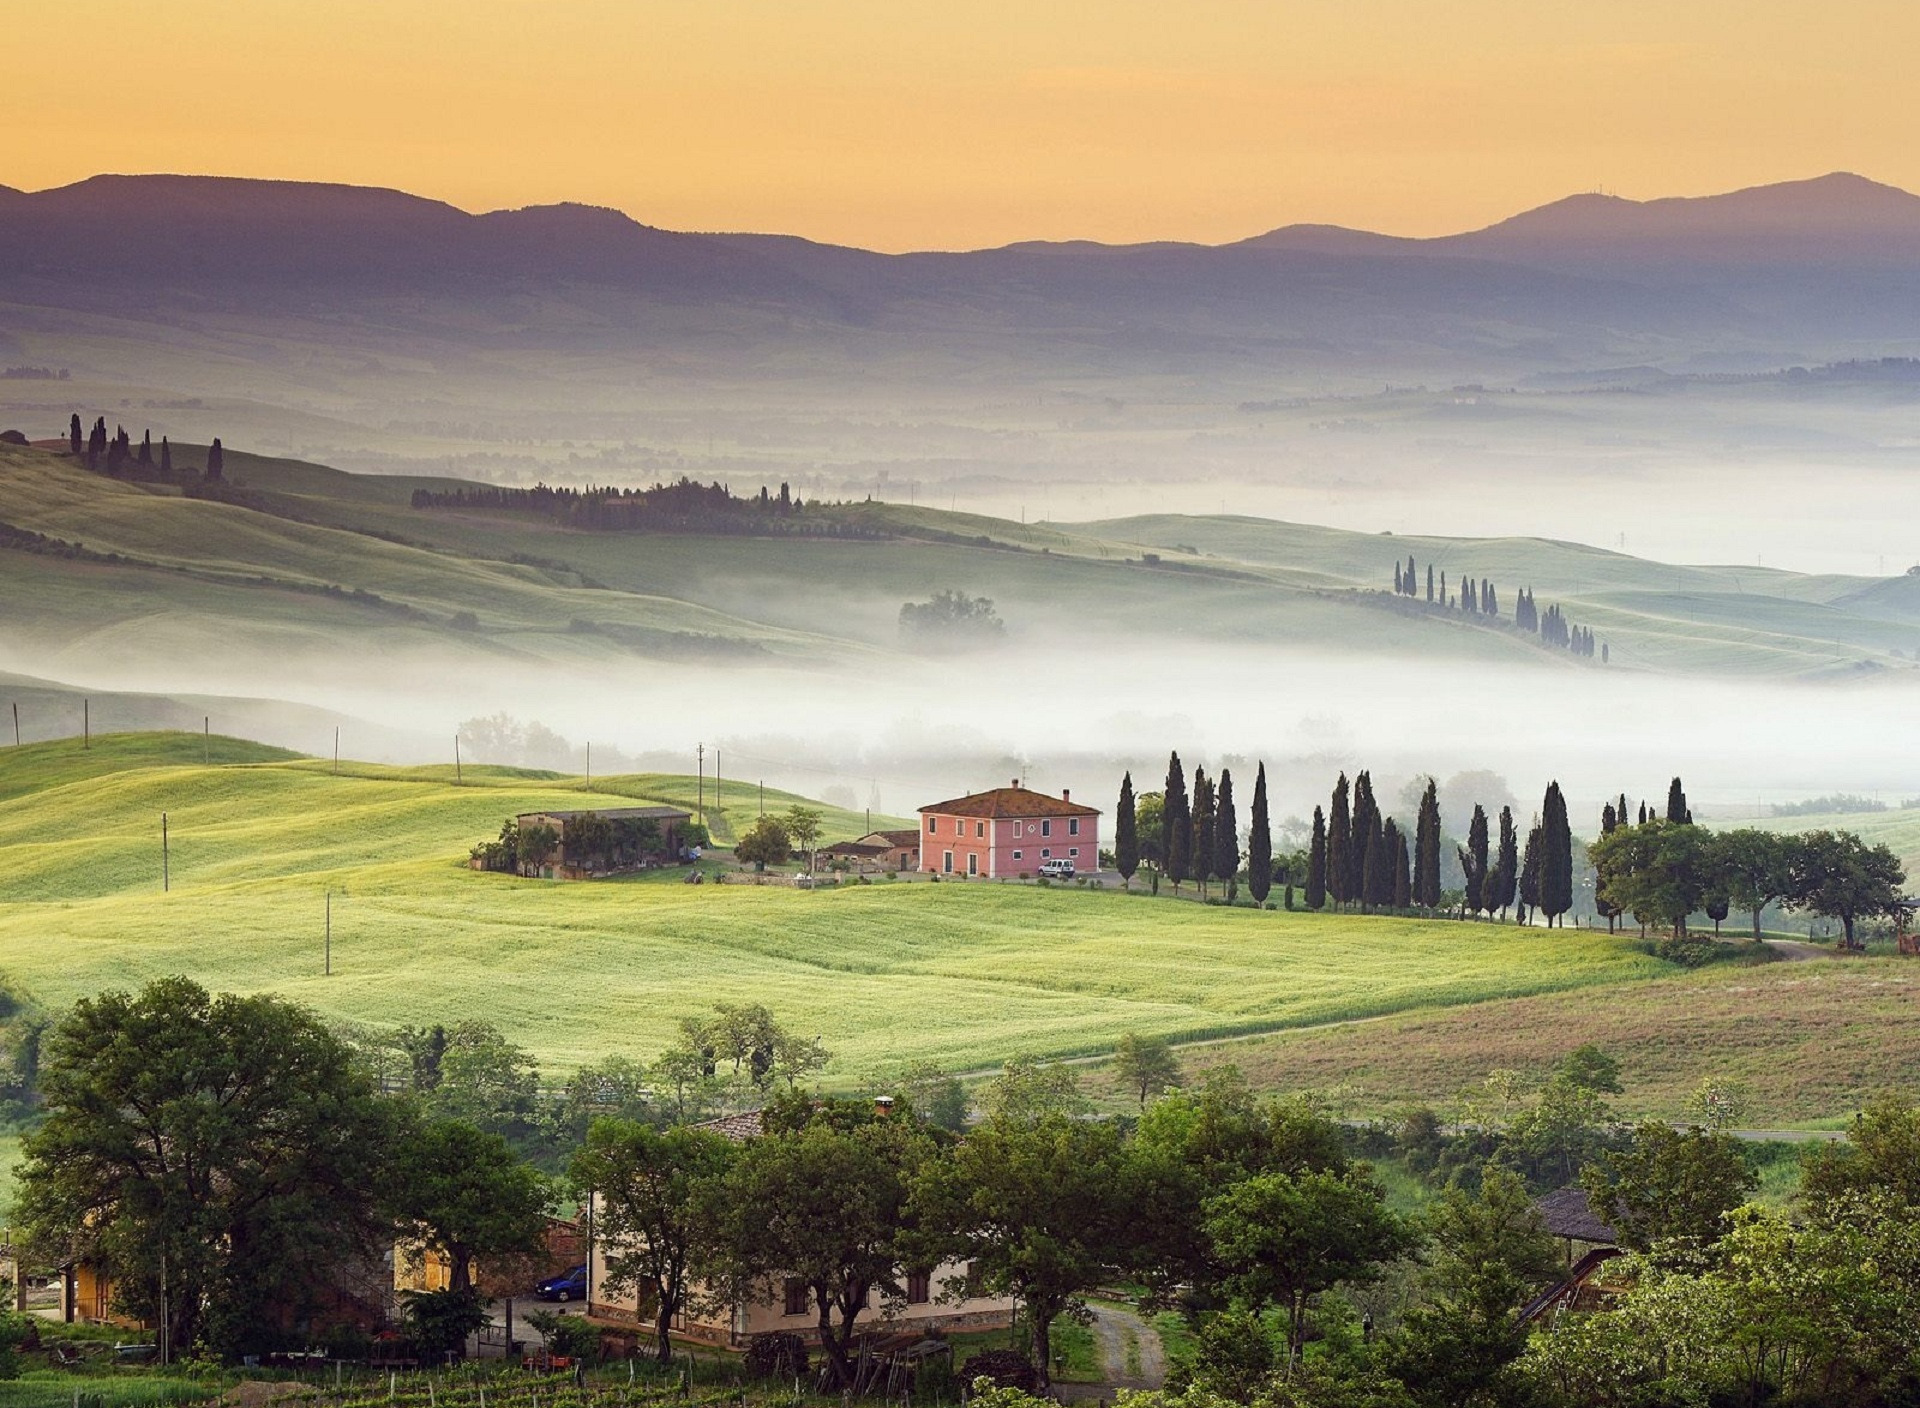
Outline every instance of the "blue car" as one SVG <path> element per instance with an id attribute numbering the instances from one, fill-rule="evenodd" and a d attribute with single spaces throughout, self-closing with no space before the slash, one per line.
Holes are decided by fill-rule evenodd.
<path id="1" fill-rule="evenodd" d="M 583 1263 L 560 1275 L 538 1283 L 535 1288 L 535 1294 L 538 1299 L 563 1303 L 585 1299 L 587 1291 L 587 1267 Z"/>

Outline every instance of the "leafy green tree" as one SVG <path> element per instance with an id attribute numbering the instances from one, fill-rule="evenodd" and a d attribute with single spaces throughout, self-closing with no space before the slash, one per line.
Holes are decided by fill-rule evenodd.
<path id="1" fill-rule="evenodd" d="M 1440 856 L 1441 822 L 1436 782 L 1429 776 L 1419 804 L 1416 826 L 1411 887 L 1413 902 L 1429 912 L 1438 909 L 1440 902 Z"/>
<path id="2" fill-rule="evenodd" d="M 832 1389 L 852 1389 L 858 1322 L 876 1291 L 882 1300 L 902 1298 L 899 1271 L 908 1258 L 908 1195 L 930 1150 L 926 1134 L 910 1121 L 847 1118 L 829 1102 L 797 1127 L 774 1129 L 747 1142 L 739 1151 L 716 1196 L 719 1233 L 705 1282 L 729 1303 L 776 1294 L 788 1278 L 803 1284 L 816 1311 L 816 1329 Z"/>
<path id="3" fill-rule="evenodd" d="M 1572 1080 L 1565 1072 L 1556 1072 L 1543 1086 L 1533 1103 L 1513 1118 L 1508 1127 L 1509 1142 L 1532 1161 L 1534 1168 L 1559 1183 L 1571 1182 L 1578 1170 L 1598 1154 L 1605 1144 L 1604 1126 L 1610 1123 L 1610 1115 L 1600 1092 Z"/>
<path id="4" fill-rule="evenodd" d="M 1138 869 L 1140 858 L 1135 799 L 1129 770 L 1123 777 L 1115 819 L 1115 867 L 1123 878 L 1123 887 L 1130 888 L 1131 879 Z"/>
<path id="5" fill-rule="evenodd" d="M 1789 869 L 1791 888 L 1788 899 L 1795 908 L 1841 920 L 1846 946 L 1854 947 L 1857 919 L 1897 913 L 1906 877 L 1898 857 L 1885 845 L 1869 846 L 1853 833 L 1821 830 L 1802 835 L 1795 841 Z"/>
<path id="6" fill-rule="evenodd" d="M 941 591 L 924 603 L 909 602 L 902 605 L 898 619 L 899 629 L 904 636 L 929 647 L 944 649 L 975 647 L 1000 642 L 1005 636 L 1005 623 L 999 616 L 991 599 L 970 597 L 959 591 Z"/>
<path id="7" fill-rule="evenodd" d="M 1694 1122 L 1711 1133 L 1726 1132 L 1739 1126 L 1749 1107 L 1749 1094 L 1743 1082 L 1716 1075 L 1704 1076 L 1689 1094 L 1686 1107 Z"/>
<path id="8" fill-rule="evenodd" d="M 1163 795 L 1162 824 L 1162 852 L 1164 871 L 1177 893 L 1180 884 L 1189 877 L 1192 869 L 1190 800 L 1180 759 L 1176 752 L 1171 754 Z"/>
<path id="9" fill-rule="evenodd" d="M 1042 1063 L 1027 1055 L 1006 1061 L 1001 1075 L 986 1085 L 981 1093 L 981 1109 L 988 1119 L 1008 1123 L 1030 1123 L 1053 1117 L 1078 1117 L 1089 1113 L 1092 1107 L 1081 1090 L 1072 1068 L 1060 1063 Z"/>
<path id="10" fill-rule="evenodd" d="M 446 1029 L 444 1049 L 438 1057 L 438 1079 L 427 1095 L 426 1106 L 435 1116 L 467 1122 L 516 1142 L 528 1139 L 534 1122 L 539 1079 L 537 1060 L 530 1052 L 510 1041 L 493 1023 L 470 1019 Z"/>
<path id="11" fill-rule="evenodd" d="M 1274 873 L 1274 862 L 1264 762 L 1258 764 L 1254 794 L 1250 810 L 1250 825 L 1246 860 L 1249 890 L 1256 905 L 1264 905 L 1271 890 Z"/>
<path id="12" fill-rule="evenodd" d="M 672 1360 L 671 1328 L 675 1319 L 691 1306 L 696 1282 L 716 1254 L 725 1223 L 724 1205 L 725 1179 L 734 1161 L 736 1146 L 712 1130 L 684 1127 L 662 1130 L 631 1121 L 597 1120 L 569 1166 L 569 1179 L 580 1195 L 596 1195 L 596 1234 L 610 1251 L 604 1284 L 611 1291 L 637 1291 L 655 1314 L 655 1358 L 664 1365 Z"/>
<path id="13" fill-rule="evenodd" d="M 792 857 L 793 843 L 783 822 L 776 816 L 762 816 L 735 842 L 734 851 L 737 859 L 754 864 L 756 871 L 764 871 L 768 865 L 784 864 Z"/>
<path id="14" fill-rule="evenodd" d="M 807 856 L 807 873 L 812 874 L 815 869 L 818 845 L 822 831 L 822 815 L 819 810 L 796 803 L 788 808 L 783 818 L 785 829 L 794 847 L 805 852 Z"/>
<path id="15" fill-rule="evenodd" d="M 1325 906 L 1328 894 L 1329 852 L 1329 839 L 1327 825 L 1321 808 L 1316 805 L 1313 815 L 1305 890 L 1305 900 L 1308 910 L 1317 912 Z"/>
<path id="16" fill-rule="evenodd" d="M 1019 1297 L 1030 1334 L 1030 1353 L 1044 1392 L 1050 1381 L 1052 1327 L 1061 1318 L 1085 1315 L 1085 1294 L 1102 1284 L 1125 1258 L 1134 1219 L 1121 1136 L 1112 1125 L 1051 1113 L 1028 1121 L 990 1115 L 944 1158 L 924 1164 L 915 1192 L 914 1209 L 923 1263 L 946 1257 L 969 1260 L 983 1289 Z"/>
<path id="17" fill-rule="evenodd" d="M 1432 1408 L 1474 1408 L 1525 1403 L 1525 1387 L 1511 1369 L 1527 1348 L 1528 1330 L 1518 1313 L 1529 1297 L 1561 1272 L 1556 1248 L 1522 1179 L 1495 1163 L 1486 1168 L 1476 1195 L 1456 1185 L 1446 1189 L 1422 1220 L 1431 1251 L 1422 1279 L 1426 1300 L 1409 1310 L 1401 1327 L 1383 1346 L 1384 1367 L 1410 1388 L 1416 1401 Z"/>
<path id="18" fill-rule="evenodd" d="M 425 1118 L 402 1130 L 389 1155 L 387 1199 L 401 1225 L 413 1228 L 425 1247 L 444 1256 L 449 1266 L 449 1290 L 470 1290 L 475 1259 L 530 1255 L 542 1249 L 551 1193 L 543 1176 L 519 1158 L 501 1136 L 459 1120 Z"/>
<path id="19" fill-rule="evenodd" d="M 1587 1043 L 1569 1052 L 1558 1063 L 1558 1072 L 1575 1086 L 1601 1094 L 1620 1095 L 1624 1091 L 1618 1061 L 1595 1044 Z"/>
<path id="20" fill-rule="evenodd" d="M 1686 937 L 1688 916 L 1699 910 L 1713 872 L 1708 833 L 1696 826 L 1654 820 L 1631 827 L 1622 827 L 1596 840 L 1589 849 L 1609 902 L 1622 911 L 1632 913 L 1643 923 L 1669 924 L 1676 938 Z"/>
<path id="21" fill-rule="evenodd" d="M 1753 941 L 1760 942 L 1762 917 L 1766 908 L 1785 899 L 1792 890 L 1792 844 L 1785 836 L 1755 828 L 1743 828 L 1717 834 L 1713 842 L 1719 872 L 1725 877 L 1731 902 L 1751 914 Z"/>
<path id="22" fill-rule="evenodd" d="M 575 1071 L 550 1113 L 561 1147 L 573 1147 L 584 1141 L 594 1120 L 604 1118 L 649 1121 L 656 1117 L 649 1067 L 624 1056 L 614 1055 Z"/>
<path id="23" fill-rule="evenodd" d="M 403 1292 L 401 1298 L 407 1334 L 415 1349 L 430 1362 L 443 1362 L 462 1353 L 468 1340 L 490 1322 L 490 1315 L 480 1294 L 471 1287 L 459 1289 L 449 1287 L 440 1290 Z"/>
<path id="24" fill-rule="evenodd" d="M 1920 1211 L 1920 1108 L 1905 1093 L 1887 1092 L 1875 1097 L 1855 1118 L 1845 1140 L 1815 1146 L 1803 1160 L 1802 1195 L 1810 1207 L 1819 1215 L 1830 1216 L 1853 1201 L 1884 1197 L 1900 1208 Z"/>
<path id="25" fill-rule="evenodd" d="M 47 1038 L 40 1077 L 45 1119 L 24 1141 L 15 1217 L 29 1244 L 48 1262 L 87 1257 L 110 1269 L 123 1311 L 168 1323 L 171 1343 L 182 1351 L 202 1340 L 229 1353 L 255 1342 L 264 1305 L 301 1306 L 327 1269 L 378 1248 L 382 1223 L 375 1206 L 378 1166 L 387 1143 L 388 1113 L 348 1049 L 308 1011 L 273 997 L 214 996 L 182 977 L 153 981 L 136 996 L 116 991 L 80 1000 Z"/>
<path id="26" fill-rule="evenodd" d="M 965 1127 L 970 1106 L 965 1087 L 958 1077 L 931 1062 L 919 1061 L 908 1066 L 901 1080 L 901 1088 L 917 1117 L 938 1129 L 958 1134 Z"/>
<path id="27" fill-rule="evenodd" d="M 1212 873 L 1227 886 L 1227 898 L 1230 905 L 1235 897 L 1240 860 L 1237 814 L 1230 771 L 1223 769 L 1219 777 L 1215 802 L 1212 832 Z"/>
<path id="28" fill-rule="evenodd" d="M 1116 1046 L 1114 1061 L 1115 1074 L 1128 1091 L 1136 1095 L 1142 1110 L 1154 1096 L 1170 1089 L 1177 1088 L 1183 1083 L 1179 1059 L 1165 1037 L 1145 1037 L 1133 1032 L 1122 1034 Z"/>
<path id="29" fill-rule="evenodd" d="M 1151 892 L 1157 895 L 1160 877 L 1165 867 L 1165 854 L 1162 848 L 1164 825 L 1164 794 L 1157 792 L 1137 794 L 1135 801 L 1137 835 L 1141 861 L 1147 869 Z"/>
<path id="30" fill-rule="evenodd" d="M 1689 1252 L 1710 1247 L 1727 1229 L 1726 1218 L 1759 1184 L 1732 1136 L 1694 1127 L 1682 1132 L 1656 1120 L 1637 1125 L 1629 1148 L 1607 1152 L 1582 1172 L 1580 1180 L 1592 1206 L 1614 1227 L 1621 1246 L 1644 1253 L 1658 1246 Z"/>
<path id="31" fill-rule="evenodd" d="M 1355 841 L 1350 798 L 1350 785 L 1343 771 L 1338 777 L 1332 796 L 1326 827 L 1324 886 L 1337 905 L 1346 904 L 1356 897 L 1350 886 L 1349 876 L 1354 872 L 1352 851 Z"/>
<path id="32" fill-rule="evenodd" d="M 1308 1310 L 1316 1297 L 1342 1283 L 1363 1284 L 1377 1276 L 1381 1265 L 1409 1253 L 1417 1241 L 1412 1228 L 1386 1206 L 1382 1190 L 1367 1170 L 1355 1166 L 1340 1174 L 1321 1172 L 1259 1174 L 1232 1185 L 1206 1203 L 1206 1227 L 1215 1255 L 1226 1270 L 1225 1286 L 1251 1309 L 1278 1306 L 1286 1315 L 1290 1365 L 1304 1342 Z"/>

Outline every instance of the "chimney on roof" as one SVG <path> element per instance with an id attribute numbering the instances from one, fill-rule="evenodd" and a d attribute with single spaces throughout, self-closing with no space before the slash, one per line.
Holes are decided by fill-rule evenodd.
<path id="1" fill-rule="evenodd" d="M 893 1110 L 895 1102 L 892 1096 L 881 1095 L 874 1098 L 874 1107 L 876 1115 L 883 1118 L 890 1116 Z"/>
<path id="2" fill-rule="evenodd" d="M 1070 789 L 1063 788 L 1061 796 L 1063 802 L 1070 801 Z"/>
<path id="3" fill-rule="evenodd" d="M 1020 778 L 1016 777 L 1010 780 L 1010 786 L 1017 789 L 1021 786 Z"/>

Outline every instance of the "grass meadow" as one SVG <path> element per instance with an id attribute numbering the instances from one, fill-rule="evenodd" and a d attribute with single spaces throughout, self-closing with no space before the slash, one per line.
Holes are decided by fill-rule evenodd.
<path id="1" fill-rule="evenodd" d="M 889 882 L 811 893 L 768 887 L 552 883 L 470 871 L 463 859 L 510 812 L 583 803 L 572 779 L 477 768 L 456 788 L 444 768 L 391 769 L 278 758 L 210 767 L 177 761 L 178 743 L 157 737 L 101 741 L 94 751 L 121 749 L 128 766 L 111 772 L 71 743 L 33 745 L 0 761 L 0 780 L 25 763 L 42 779 L 0 817 L 0 974 L 50 1010 L 102 989 L 182 972 L 217 990 L 281 992 L 333 1017 L 377 1024 L 491 1019 L 558 1073 L 616 1052 L 648 1059 L 667 1043 L 677 1018 L 720 1001 L 764 1002 L 837 1053 L 827 1078 L 850 1083 L 924 1057 L 964 1069 L 994 1065 L 1012 1055 L 1099 1053 L 1130 1029 L 1192 1040 L 1574 989 L 1619 989 L 1672 971 L 1622 939 L 1594 933 L 1268 912 L 1163 902 L 1110 890 Z M 608 800 L 681 795 L 691 779 L 610 779 Z M 169 818 L 172 889 L 161 892 L 159 817 Z M 322 975 L 326 892 L 332 891 L 332 976 Z M 756 795 L 742 784 L 726 800 L 743 825 Z M 831 813 L 828 825 L 850 835 L 865 823 L 860 813 Z M 70 772 L 33 756 L 61 751 Z"/>

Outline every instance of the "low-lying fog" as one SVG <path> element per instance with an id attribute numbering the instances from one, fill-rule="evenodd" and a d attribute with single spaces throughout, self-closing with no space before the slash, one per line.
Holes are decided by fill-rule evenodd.
<path id="1" fill-rule="evenodd" d="M 1170 747 L 1189 765 L 1234 767 L 1244 819 L 1255 759 L 1267 762 L 1276 821 L 1323 801 L 1337 769 L 1371 768 L 1379 795 L 1393 798 L 1413 775 L 1493 771 L 1529 811 L 1548 779 L 1559 779 L 1582 815 L 1613 794 L 1662 799 L 1669 776 L 1683 773 L 1696 808 L 1729 813 L 1835 791 L 1876 795 L 1893 804 L 1920 792 L 1920 762 L 1907 747 L 1920 693 L 1898 678 L 1843 685 L 1760 685 L 1553 666 L 1491 668 L 1238 647 L 1086 647 L 1063 621 L 1057 641 L 937 660 L 877 657 L 856 672 L 668 664 L 478 674 L 430 660 L 383 661 L 376 671 L 340 661 L 223 664 L 71 681 L 86 687 L 273 696 L 344 712 L 343 755 L 377 760 L 450 761 L 459 730 L 465 758 L 581 770 L 591 742 L 594 774 L 643 769 L 694 772 L 698 744 L 725 775 L 897 815 L 942 797 L 1004 783 L 1011 775 L 1110 809 L 1125 767 L 1141 791 L 1158 788 Z M 332 733 L 304 720 L 264 730 L 272 741 L 324 755 Z M 506 714 L 506 728 L 462 725 Z M 95 730 L 114 725 L 96 704 Z M 78 732 L 78 701 L 64 731 Z"/>

